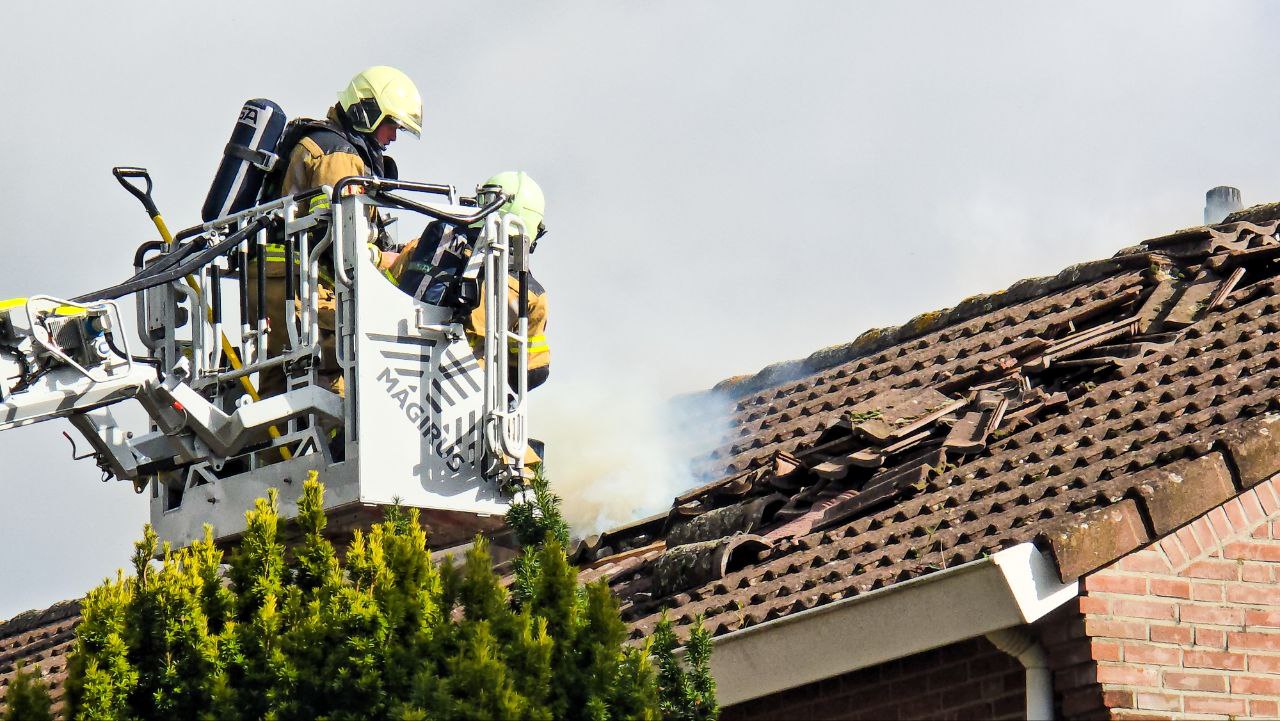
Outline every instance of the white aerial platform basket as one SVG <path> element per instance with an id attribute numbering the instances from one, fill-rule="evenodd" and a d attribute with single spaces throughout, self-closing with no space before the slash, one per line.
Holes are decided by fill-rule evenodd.
<path id="1" fill-rule="evenodd" d="M 506 283 L 480 282 L 499 275 L 527 273 L 528 234 L 516 217 L 500 213 L 501 196 L 482 208 L 460 204 L 452 187 L 349 177 L 337 186 L 282 199 L 181 232 L 173 244 L 146 243 L 135 258 L 136 276 L 125 283 L 78 299 L 76 308 L 92 308 L 94 323 L 81 322 L 59 336 L 71 339 L 65 349 L 38 340 L 67 324 L 55 314 L 24 311 L 30 322 L 0 325 L 0 360 L 28 375 L 0 397 L 0 429 L 65 416 L 90 442 L 100 467 L 150 495 L 151 521 L 161 539 L 179 546 L 201 537 L 208 523 L 217 539 L 228 540 L 245 531 L 245 511 L 275 488 L 283 517 L 295 516 L 304 481 L 313 470 L 325 485 L 325 507 L 337 532 L 375 520 L 389 504 L 420 508 L 434 546 L 452 545 L 499 525 L 521 476 L 526 444 L 527 303 L 508 300 Z M 483 348 L 473 349 L 461 323 L 467 310 L 421 303 L 399 289 L 370 261 L 371 211 L 379 206 L 414 211 L 460 226 L 483 225 L 462 278 L 478 287 L 486 318 Z M 251 296 L 267 300 L 249 280 L 251 266 L 264 278 L 269 247 L 280 257 L 305 259 L 288 269 L 284 294 L 289 347 L 274 356 L 267 355 L 267 310 L 250 311 Z M 316 310 L 322 283 L 336 291 L 336 361 L 345 382 L 345 399 L 321 383 L 316 369 L 324 341 Z M 115 341 L 121 327 L 110 299 L 137 293 L 139 334 L 149 357 L 136 360 Z M 149 432 L 127 433 L 113 420 L 110 405 L 135 397 L 151 419 Z M 287 392 L 254 401 L 244 387 L 272 367 L 287 370 Z M 332 198 L 332 207 L 302 214 L 320 192 Z M 431 193 L 442 202 L 415 202 L 395 193 Z M 224 309 L 239 304 L 239 330 Z M 510 348 L 519 374 L 509 374 Z M 302 299 L 295 309 L 288 292 Z M 39 299 L 52 309 L 59 301 Z"/>
<path id="2" fill-rule="evenodd" d="M 178 507 L 157 494 L 153 501 L 152 520 L 162 538 L 186 541 L 199 537 L 204 523 L 212 523 L 219 538 L 244 529 L 243 511 L 269 488 L 277 488 L 284 516 L 293 515 L 306 473 L 314 469 L 326 486 L 326 509 L 352 512 L 395 504 L 423 509 L 423 519 L 437 531 L 432 545 L 449 545 L 468 538 L 475 530 L 494 527 L 510 503 L 509 491 L 524 453 L 525 388 L 509 389 L 506 380 L 509 309 L 508 298 L 485 293 L 490 347 L 501 350 L 489 373 L 468 340 L 456 309 L 421 303 L 399 289 L 369 260 L 370 208 L 379 206 L 374 193 L 346 195 L 334 206 L 330 232 L 309 255 L 318 259 L 332 249 L 335 269 L 337 358 L 345 379 L 346 397 L 342 406 L 341 429 L 321 422 L 294 458 L 206 484 L 190 476 Z M 502 232 L 524 233 L 513 216 L 490 213 L 474 253 L 473 267 L 509 268 L 508 243 L 502 241 Z M 478 210 L 449 203 L 427 204 L 430 208 L 459 217 Z M 315 272 L 300 277 L 299 286 L 316 298 Z M 331 437 L 344 445 L 340 460 L 332 460 Z M 315 314 L 303 315 L 314 340 L 317 330 Z M 289 395 L 317 387 L 295 383 Z M 524 368 L 528 352 L 521 349 L 520 362 Z M 298 328 L 299 338 L 309 337 L 306 328 Z"/>

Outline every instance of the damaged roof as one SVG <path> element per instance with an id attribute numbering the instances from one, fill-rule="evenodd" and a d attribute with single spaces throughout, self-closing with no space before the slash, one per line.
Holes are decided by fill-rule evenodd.
<path id="1" fill-rule="evenodd" d="M 1125 249 L 1112 258 L 1074 266 L 1053 277 L 1023 281 L 1000 293 L 971 298 L 951 309 L 918 317 L 898 328 L 868 332 L 854 342 L 717 386 L 737 398 L 729 439 L 704 462 L 716 480 L 675 499 L 671 511 L 586 540 L 575 551 L 586 580 L 605 578 L 619 596 L 635 639 L 648 634 L 664 609 L 682 631 L 701 613 L 716 636 L 966 563 L 1019 543 L 1033 542 L 1053 557 L 1067 582 L 1171 531 L 1280 469 L 1280 396 L 1280 266 L 1280 205 L 1242 210 L 1222 225 L 1187 229 Z"/>

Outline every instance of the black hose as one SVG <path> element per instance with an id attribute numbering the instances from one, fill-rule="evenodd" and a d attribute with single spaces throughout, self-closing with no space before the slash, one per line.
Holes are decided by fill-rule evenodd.
<path id="1" fill-rule="evenodd" d="M 173 267 L 187 258 L 193 253 L 207 246 L 207 243 L 188 243 L 177 247 L 151 265 L 143 268 L 139 261 L 145 262 L 145 253 L 148 248 L 140 248 L 136 254 L 134 267 L 139 270 L 131 277 L 131 281 L 146 278 L 165 271 Z"/>
<path id="2" fill-rule="evenodd" d="M 134 257 L 134 268 L 138 271 L 142 270 L 144 266 L 146 253 L 155 250 L 163 250 L 167 245 L 161 241 L 148 241 L 141 244 L 136 251 Z"/>
<path id="3" fill-rule="evenodd" d="M 8 389 L 10 393 L 14 392 L 25 380 L 30 371 L 30 364 L 25 353 L 18 347 L 0 344 L 0 353 L 7 353 L 12 355 L 15 359 L 19 367 L 19 372 L 16 377 L 17 381 L 14 386 Z"/>
<path id="4" fill-rule="evenodd" d="M 48 373 L 51 369 L 51 365 L 47 359 L 33 372 L 26 371 L 16 384 L 10 388 L 10 394 L 21 392 L 30 387 L 42 376 Z"/>
<path id="5" fill-rule="evenodd" d="M 243 241 L 245 237 L 259 229 L 267 222 L 265 218 L 260 218 L 218 243 L 192 255 L 174 266 L 162 272 L 155 272 L 151 267 L 137 274 L 126 282 L 74 298 L 71 302 L 80 303 L 114 299 L 177 280 L 197 270 Z"/>
<path id="6" fill-rule="evenodd" d="M 174 243 L 178 243 L 188 238 L 196 236 L 205 232 L 205 228 L 201 225 L 190 228 L 184 229 L 174 236 Z"/>
<path id="7" fill-rule="evenodd" d="M 217 221 L 212 221 L 209 223 L 193 226 L 182 230 L 174 235 L 174 242 L 176 243 L 191 237 L 200 235 L 208 231 L 210 225 Z M 323 194 L 321 188 L 316 188 L 294 194 L 292 198 L 294 202 L 301 203 L 309 199 Z"/>
<path id="8" fill-rule="evenodd" d="M 110 296 L 102 295 L 131 284 L 139 284 L 166 272 L 179 264 L 203 246 L 194 243 L 189 243 L 180 246 L 172 252 L 162 257 L 150 266 L 140 267 L 139 262 L 145 263 L 145 253 L 149 248 L 140 248 L 135 257 L 135 265 L 136 273 L 123 283 L 80 296 L 73 300 L 80 302 L 95 299 L 108 299 L 119 297 L 119 295 Z M 148 285 L 143 285 L 137 290 L 144 290 L 164 283 L 163 281 Z"/>
<path id="9" fill-rule="evenodd" d="M 132 355 L 128 355 L 115 344 L 112 333 L 103 333 L 104 337 L 110 349 L 118 356 L 122 358 L 128 358 L 134 362 L 154 367 L 156 371 L 158 380 L 163 380 L 162 364 L 160 360 L 154 358 Z"/>
<path id="10" fill-rule="evenodd" d="M 441 221 L 464 227 L 483 219 L 500 208 L 508 199 L 505 195 L 501 195 L 496 199 L 476 212 L 466 216 L 455 215 L 394 195 L 387 191 L 376 190 L 370 193 L 374 198 L 394 207 L 420 213 Z"/>

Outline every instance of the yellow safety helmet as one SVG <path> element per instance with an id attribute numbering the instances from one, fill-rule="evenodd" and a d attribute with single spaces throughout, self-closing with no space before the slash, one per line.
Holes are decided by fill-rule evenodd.
<path id="1" fill-rule="evenodd" d="M 485 188 L 497 187 L 510 198 L 501 208 L 501 211 L 513 213 L 523 221 L 527 232 L 534 236 L 535 240 L 545 234 L 545 196 L 539 185 L 524 171 L 506 171 L 494 175 L 478 189 L 480 204 L 484 205 Z"/>
<path id="2" fill-rule="evenodd" d="M 357 131 L 372 133 L 385 118 L 391 118 L 401 127 L 417 137 L 421 136 L 423 103 L 418 90 L 412 81 L 403 72 L 388 66 L 375 66 L 358 73 L 338 95 L 339 103 Z"/>

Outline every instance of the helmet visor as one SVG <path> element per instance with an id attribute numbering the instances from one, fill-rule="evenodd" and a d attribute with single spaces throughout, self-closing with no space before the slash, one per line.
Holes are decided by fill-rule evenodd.
<path id="1" fill-rule="evenodd" d="M 386 118 L 394 122 L 398 128 L 410 133 L 419 138 L 421 137 L 422 117 L 420 111 L 404 115 L 406 114 L 388 112 Z"/>

